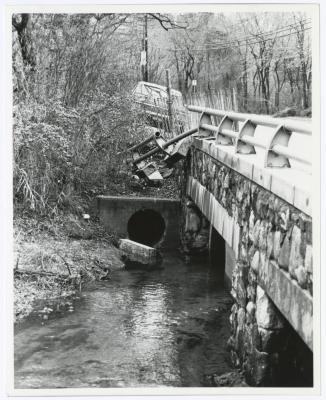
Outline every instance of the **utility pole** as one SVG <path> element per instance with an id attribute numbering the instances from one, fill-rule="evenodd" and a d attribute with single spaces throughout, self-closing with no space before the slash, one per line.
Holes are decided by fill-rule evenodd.
<path id="1" fill-rule="evenodd" d="M 172 103 L 173 102 L 172 97 L 171 88 L 170 73 L 168 69 L 166 71 L 166 76 L 167 94 L 167 100 L 168 116 L 170 132 L 174 133 L 173 132 L 174 128 L 173 118 Z"/>
<path id="2" fill-rule="evenodd" d="M 146 13 L 144 16 L 143 41 L 143 47 L 141 64 L 142 72 L 142 77 L 143 81 L 148 82 L 148 16 Z"/>

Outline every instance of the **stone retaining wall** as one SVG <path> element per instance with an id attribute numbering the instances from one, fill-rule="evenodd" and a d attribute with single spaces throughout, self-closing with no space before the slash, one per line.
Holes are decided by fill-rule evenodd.
<path id="1" fill-rule="evenodd" d="M 203 201 L 212 197 L 226 210 L 229 216 L 240 228 L 236 265 L 233 272 L 231 293 L 235 300 L 230 318 L 232 336 L 229 341 L 229 346 L 233 363 L 245 370 L 248 383 L 256 386 L 281 384 L 285 374 L 284 368 L 291 368 L 294 376 L 301 375 L 308 386 L 312 380 L 312 353 L 296 335 L 295 330 L 312 350 L 312 305 L 313 283 L 312 258 L 312 221 L 310 217 L 267 190 L 193 146 L 185 163 L 184 179 L 187 183 L 184 195 L 188 194 L 196 203 L 196 196 Z M 187 207 L 183 208 L 187 219 Z M 213 210 L 206 213 L 214 214 Z"/>

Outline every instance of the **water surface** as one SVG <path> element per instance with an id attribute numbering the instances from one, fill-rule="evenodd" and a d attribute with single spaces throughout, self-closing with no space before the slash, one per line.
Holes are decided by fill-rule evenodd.
<path id="1" fill-rule="evenodd" d="M 95 283 L 63 310 L 50 314 L 47 321 L 40 311 L 15 327 L 15 388 L 119 387 L 184 386 L 209 386 L 211 374 L 222 374 L 230 370 L 229 357 L 226 347 L 226 342 L 229 336 L 228 318 L 231 305 L 231 299 L 221 283 L 215 270 L 202 260 L 187 265 L 176 255 L 164 255 L 163 269 L 150 271 L 140 270 L 128 270 L 113 271 L 110 281 Z"/>

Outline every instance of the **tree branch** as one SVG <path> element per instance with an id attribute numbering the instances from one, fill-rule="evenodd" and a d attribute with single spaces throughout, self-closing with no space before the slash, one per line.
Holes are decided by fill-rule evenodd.
<path id="1" fill-rule="evenodd" d="M 175 23 L 171 18 L 166 15 L 158 13 L 154 14 L 155 13 L 149 13 L 150 16 L 154 19 L 158 21 L 164 30 L 168 31 L 170 29 L 186 29 L 187 27 L 187 25 L 183 26 Z M 167 24 L 168 26 L 164 25 Z"/>

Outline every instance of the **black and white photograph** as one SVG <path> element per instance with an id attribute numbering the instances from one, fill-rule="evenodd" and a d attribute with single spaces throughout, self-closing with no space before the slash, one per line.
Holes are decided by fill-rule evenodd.
<path id="1" fill-rule="evenodd" d="M 10 53 L 6 54 L 10 75 L 10 161 L 12 168 L 12 260 L 8 285 L 13 295 L 9 310 L 13 338 L 10 352 L 12 393 L 26 395 L 87 394 L 125 393 L 182 394 L 186 388 L 207 394 L 243 393 L 279 388 L 281 394 L 312 393 L 320 387 L 320 271 L 319 150 L 320 146 L 318 85 L 319 33 L 319 9 L 317 4 L 239 5 L 214 4 L 198 6 L 174 5 L 71 7 L 67 9 L 16 6 L 6 14 Z"/>

